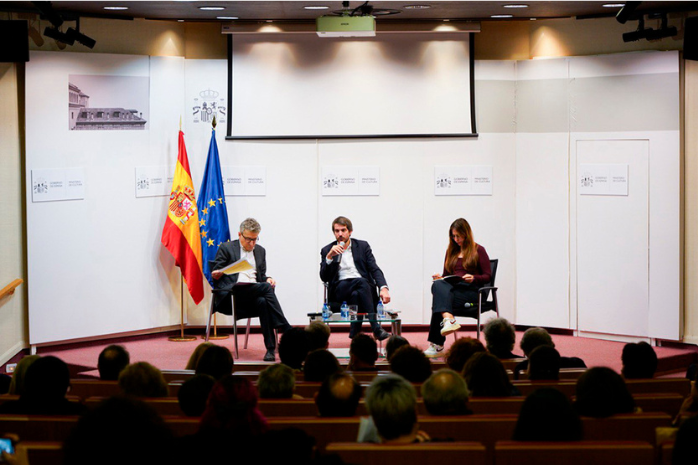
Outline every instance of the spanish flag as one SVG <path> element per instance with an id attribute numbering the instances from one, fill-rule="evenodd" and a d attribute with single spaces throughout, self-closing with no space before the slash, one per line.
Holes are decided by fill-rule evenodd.
<path id="1" fill-rule="evenodd" d="M 179 133 L 177 165 L 175 170 L 167 216 L 163 230 L 161 242 L 171 253 L 185 280 L 190 294 L 197 305 L 204 297 L 203 283 L 201 243 L 198 212 L 188 159 L 182 130 Z"/>

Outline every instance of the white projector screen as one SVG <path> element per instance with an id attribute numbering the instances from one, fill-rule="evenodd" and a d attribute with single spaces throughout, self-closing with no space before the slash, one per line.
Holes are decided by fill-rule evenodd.
<path id="1" fill-rule="evenodd" d="M 381 33 L 374 38 L 353 40 L 320 38 L 314 34 L 242 34 L 229 36 L 229 108 L 228 139 L 319 139 L 364 137 L 447 137 L 476 135 L 474 116 L 471 33 L 425 33 L 421 34 Z"/>

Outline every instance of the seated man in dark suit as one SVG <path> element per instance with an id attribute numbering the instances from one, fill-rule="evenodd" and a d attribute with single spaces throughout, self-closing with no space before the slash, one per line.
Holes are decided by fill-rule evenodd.
<path id="1" fill-rule="evenodd" d="M 283 313 L 274 291 L 276 283 L 274 279 L 266 275 L 266 253 L 264 247 L 256 246 L 261 229 L 260 225 L 254 218 L 248 218 L 240 224 L 239 239 L 221 244 L 216 255 L 212 268 L 211 276 L 215 281 L 215 288 L 229 290 L 237 296 L 240 307 L 236 309 L 238 318 L 252 317 L 259 316 L 265 344 L 267 351 L 264 357 L 264 361 L 275 361 L 276 340 L 273 329 L 278 329 L 282 332 L 291 327 Z M 225 275 L 221 269 L 241 259 L 245 258 L 254 269 L 232 275 Z M 218 294 L 215 301 L 216 311 L 230 315 L 231 311 L 230 294 L 222 295 Z"/>
<path id="2" fill-rule="evenodd" d="M 321 261 L 320 276 L 323 282 L 329 283 L 329 301 L 341 303 L 345 301 L 350 305 L 357 305 L 360 313 L 368 314 L 373 332 L 377 340 L 386 340 L 390 336 L 376 321 L 376 307 L 378 303 L 378 296 L 375 290 L 376 286 L 380 288 L 380 298 L 384 304 L 390 303 L 390 296 L 386 280 L 373 255 L 370 245 L 365 241 L 350 238 L 354 228 L 348 218 L 340 216 L 333 221 L 332 228 L 336 241 L 325 246 L 321 251 Z M 351 324 L 350 339 L 361 331 L 362 321 Z"/>

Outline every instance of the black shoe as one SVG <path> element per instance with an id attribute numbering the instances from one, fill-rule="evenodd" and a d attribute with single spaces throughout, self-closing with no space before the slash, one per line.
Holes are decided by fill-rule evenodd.
<path id="1" fill-rule="evenodd" d="M 391 335 L 391 334 L 381 329 L 382 330 L 374 335 L 374 336 L 377 341 L 382 341 L 387 339 L 392 336 Z"/>
<path id="2" fill-rule="evenodd" d="M 275 353 L 273 349 L 271 350 L 267 350 L 267 351 L 263 359 L 263 361 L 270 362 L 274 362 L 275 360 Z"/>

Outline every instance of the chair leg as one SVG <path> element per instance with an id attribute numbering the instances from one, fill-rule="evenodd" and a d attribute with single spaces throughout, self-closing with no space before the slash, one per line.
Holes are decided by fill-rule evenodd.
<path id="1" fill-rule="evenodd" d="M 231 295 L 232 309 L 233 322 L 234 344 L 234 349 L 235 349 L 234 353 L 235 359 L 238 359 L 239 357 L 238 343 L 237 336 L 237 321 L 235 301 L 235 297 Z"/>
<path id="2" fill-rule="evenodd" d="M 494 304 L 495 306 L 495 311 L 497 315 L 498 318 L 499 316 L 499 311 L 498 307 L 497 294 L 496 290 L 493 290 L 492 292 Z"/>
<path id="3" fill-rule="evenodd" d="M 248 318 L 247 321 L 246 335 L 245 338 L 244 349 L 247 349 L 248 347 L 248 343 L 250 332 L 250 326 L 251 318 Z"/>
<path id="4" fill-rule="evenodd" d="M 479 294 L 478 299 L 478 303 L 477 324 L 477 338 L 479 341 L 480 335 L 480 325 L 482 297 L 482 294 Z"/>
<path id="5" fill-rule="evenodd" d="M 210 307 L 209 316 L 207 322 L 205 337 L 205 341 L 208 342 L 209 340 L 210 329 L 211 323 L 211 319 L 214 313 L 213 308 L 214 310 L 214 295 L 212 295 L 211 298 L 211 303 Z"/>

